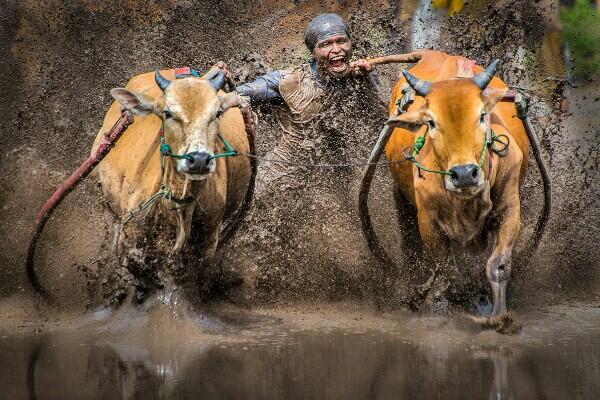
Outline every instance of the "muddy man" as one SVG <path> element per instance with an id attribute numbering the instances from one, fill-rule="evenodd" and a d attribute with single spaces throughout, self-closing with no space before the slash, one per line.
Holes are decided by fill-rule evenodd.
<path id="1" fill-rule="evenodd" d="M 253 82 L 237 86 L 236 91 L 243 96 L 247 96 L 253 101 L 262 101 L 277 98 L 282 98 L 292 110 L 296 110 L 300 103 L 310 103 L 314 99 L 322 95 L 331 81 L 343 78 L 350 74 L 363 75 L 370 73 L 372 68 L 368 61 L 363 59 L 351 62 L 352 50 L 352 44 L 348 25 L 339 15 L 327 12 L 316 17 L 310 22 L 305 30 L 305 43 L 311 53 L 311 62 L 292 71 L 284 70 L 276 70 L 258 78 Z M 302 102 L 292 95 L 296 92 L 302 92 Z"/>
<path id="2" fill-rule="evenodd" d="M 317 120 L 323 119 L 323 115 L 336 101 L 336 92 L 351 85 L 369 86 L 368 92 L 376 92 L 374 83 L 370 76 L 372 65 L 365 59 L 351 61 L 353 51 L 349 26 L 339 15 L 332 13 L 324 13 L 311 20 L 304 32 L 305 43 L 311 53 L 311 61 L 292 70 L 274 70 L 250 82 L 238 86 L 236 90 L 240 97 L 240 102 L 250 101 L 254 103 L 278 99 L 283 100 L 284 106 L 277 109 L 278 121 L 283 133 L 270 156 L 275 159 L 296 162 L 314 162 L 315 142 L 321 134 L 314 132 Z M 259 179 L 261 183 L 274 180 L 294 170 L 288 165 L 272 163 L 268 170 L 259 172 Z M 226 74 L 230 74 L 225 63 L 220 62 L 216 65 Z"/>
<path id="3" fill-rule="evenodd" d="M 275 133 L 260 130 L 257 139 L 269 153 L 259 153 L 261 157 L 287 162 L 259 162 L 254 201 L 247 221 L 240 227 L 232 263 L 244 284 L 244 296 L 251 296 L 260 284 L 276 293 L 286 293 L 286 297 L 311 298 L 335 298 L 341 293 L 360 293 L 365 287 L 365 262 L 370 256 L 369 249 L 362 241 L 360 221 L 356 213 L 356 186 L 360 178 L 360 168 L 309 168 L 304 165 L 358 163 L 368 158 L 377 134 L 386 119 L 386 107 L 379 98 L 370 64 L 363 60 L 351 61 L 353 48 L 348 25 L 339 15 L 323 14 L 313 19 L 306 28 L 304 38 L 311 55 L 310 61 L 291 70 L 275 70 L 237 88 L 238 96 L 254 103 L 270 101 L 273 111 L 280 129 Z"/>

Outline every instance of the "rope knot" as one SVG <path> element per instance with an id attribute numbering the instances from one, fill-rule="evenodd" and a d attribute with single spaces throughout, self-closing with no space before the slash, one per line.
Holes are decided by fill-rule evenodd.
<path id="1" fill-rule="evenodd" d="M 162 142 L 160 146 L 160 154 L 163 156 L 169 156 L 172 154 L 172 150 L 170 146 L 166 143 Z"/>
<path id="2" fill-rule="evenodd" d="M 428 133 L 426 133 L 419 137 L 418 137 L 413 147 L 413 153 L 412 151 L 413 156 L 418 155 L 424 146 L 425 144 L 426 138 L 426 134 Z"/>

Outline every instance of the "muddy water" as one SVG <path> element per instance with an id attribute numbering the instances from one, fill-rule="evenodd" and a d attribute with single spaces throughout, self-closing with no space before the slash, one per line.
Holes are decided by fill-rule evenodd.
<path id="1" fill-rule="evenodd" d="M 371 312 L 326 310 L 187 313 L 183 315 L 161 307 L 150 311 L 125 311 L 115 315 L 102 311 L 62 326 L 44 326 L 35 334 L 0 333 L 0 399 L 177 399 L 192 398 L 215 399 L 370 399 L 399 398 L 424 399 L 597 399 L 600 392 L 600 308 L 584 309 L 563 308 L 519 316 L 526 323 L 521 333 L 510 338 L 491 331 L 482 331 L 460 315 L 452 319 L 416 317 L 404 315 L 375 315 Z"/>

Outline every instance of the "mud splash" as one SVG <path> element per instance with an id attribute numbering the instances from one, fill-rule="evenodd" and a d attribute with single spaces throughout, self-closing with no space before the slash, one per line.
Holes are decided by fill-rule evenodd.
<path id="1" fill-rule="evenodd" d="M 351 22 L 357 57 L 406 52 L 413 46 L 425 45 L 468 56 L 484 64 L 497 57 L 503 60 L 499 75 L 511 84 L 528 89 L 533 98 L 535 121 L 542 132 L 542 144 L 555 181 L 556 205 L 548 235 L 554 240 L 543 243 L 539 253 L 514 275 L 511 305 L 559 303 L 566 301 L 592 301 L 598 298 L 598 253 L 594 245 L 598 232 L 597 140 L 594 96 L 582 101 L 588 107 L 573 107 L 574 117 L 559 122 L 561 63 L 560 43 L 551 42 L 560 29 L 556 1 L 524 2 L 468 2 L 460 13 L 449 15 L 445 9 L 430 9 L 424 1 L 387 2 L 334 1 L 330 2 L 274 0 L 265 2 L 155 2 L 144 8 L 133 2 L 98 5 L 85 1 L 70 4 L 22 2 L 3 8 L 0 50 L 8 61 L 0 66 L 6 78 L 0 84 L 11 89 L 0 93 L 0 101 L 11 111 L 0 116 L 3 150 L 1 158 L 0 232 L 6 239 L 0 242 L 0 297 L 30 294 L 22 268 L 26 241 L 34 214 L 53 188 L 84 159 L 110 100 L 108 90 L 138 73 L 164 67 L 191 65 L 202 71 L 220 58 L 232 66 L 240 83 L 269 68 L 289 68 L 307 61 L 301 34 L 308 19 L 321 12 L 339 11 Z M 241 284 L 218 296 L 243 305 L 289 302 L 292 293 L 299 301 L 320 299 L 326 301 L 365 299 L 396 307 L 405 290 L 427 280 L 429 268 L 411 265 L 398 245 L 402 240 L 394 215 L 393 189 L 387 170 L 377 174 L 369 204 L 379 236 L 399 268 L 383 278 L 366 251 L 358 226 L 351 227 L 354 239 L 337 229 L 315 229 L 310 242 L 300 244 L 307 249 L 318 249 L 322 237 L 332 237 L 345 246 L 332 246 L 321 253 L 306 250 L 319 268 L 289 267 L 289 249 L 279 250 L 260 230 L 251 235 L 250 229 L 275 208 L 253 206 L 255 215 L 225 251 L 223 268 L 228 278 L 219 288 Z M 82 311 L 122 299 L 128 276 L 119 266 L 103 261 L 110 257 L 115 221 L 93 181 L 88 181 L 75 191 L 54 215 L 42 237 L 36 267 L 42 283 L 62 309 Z M 532 164 L 523 195 L 523 239 L 528 238 L 540 201 L 537 172 Z M 280 133 L 268 108 L 259 108 L 258 154 L 269 154 Z M 389 94 L 403 66 L 386 66 L 379 69 L 384 94 Z M 361 160 L 381 126 L 379 120 L 363 132 L 352 151 L 362 148 Z M 414 35 L 436 20 L 440 29 L 426 44 Z M 331 212 L 354 223 L 355 217 L 346 215 L 355 201 Z M 265 244 L 242 258 L 243 241 Z M 320 195 L 313 216 L 333 202 Z M 384 278 L 390 281 L 390 293 L 383 297 L 378 283 Z M 485 280 L 482 267 L 477 267 L 474 280 L 464 277 L 466 283 Z M 584 82 L 581 89 L 597 90 L 597 82 Z M 285 194 L 278 205 L 287 205 L 293 196 Z M 572 92 L 573 101 L 581 98 L 579 90 Z M 279 219 L 271 215 L 275 228 L 279 229 Z M 298 220 L 298 215 L 285 217 L 285 221 Z M 358 108 L 348 103 L 348 111 Z"/>

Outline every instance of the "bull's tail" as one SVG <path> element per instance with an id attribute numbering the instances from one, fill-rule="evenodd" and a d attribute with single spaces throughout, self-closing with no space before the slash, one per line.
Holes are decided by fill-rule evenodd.
<path id="1" fill-rule="evenodd" d="M 422 50 L 409 53 L 401 54 L 396 54 L 378 57 L 372 58 L 368 58 L 367 61 L 373 65 L 379 65 L 395 63 L 415 63 L 421 60 L 424 55 L 426 51 Z"/>

